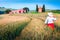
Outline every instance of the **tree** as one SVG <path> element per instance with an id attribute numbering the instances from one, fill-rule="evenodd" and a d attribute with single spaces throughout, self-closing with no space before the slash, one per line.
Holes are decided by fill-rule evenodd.
<path id="1" fill-rule="evenodd" d="M 6 9 L 5 13 L 8 13 L 12 11 L 10 9 Z"/>
<path id="2" fill-rule="evenodd" d="M 4 11 L 0 11 L 0 14 L 4 14 Z"/>
<path id="3" fill-rule="evenodd" d="M 36 5 L 36 12 L 38 12 L 38 5 Z"/>
<path id="4" fill-rule="evenodd" d="M 29 8 L 27 7 L 25 7 L 22 9 L 27 11 L 25 12 L 28 13 L 29 12 Z"/>
<path id="5" fill-rule="evenodd" d="M 45 12 L 45 4 L 43 4 L 42 12 Z"/>

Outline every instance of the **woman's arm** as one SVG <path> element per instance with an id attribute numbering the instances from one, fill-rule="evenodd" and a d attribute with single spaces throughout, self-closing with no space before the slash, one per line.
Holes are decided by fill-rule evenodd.
<path id="1" fill-rule="evenodd" d="M 45 24 L 49 23 L 48 22 L 48 16 L 45 21 Z"/>

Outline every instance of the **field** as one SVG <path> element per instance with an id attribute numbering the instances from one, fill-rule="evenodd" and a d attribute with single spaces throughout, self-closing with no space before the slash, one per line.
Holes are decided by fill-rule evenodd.
<path id="1" fill-rule="evenodd" d="M 56 16 L 57 20 L 55 23 L 55 30 L 53 31 L 48 27 L 46 26 L 48 25 L 44 25 L 44 22 L 46 18 L 47 14 L 48 13 L 43 13 L 33 14 L 30 13 L 26 14 L 6 14 L 0 15 L 0 40 L 60 40 L 60 14 L 53 14 Z"/>

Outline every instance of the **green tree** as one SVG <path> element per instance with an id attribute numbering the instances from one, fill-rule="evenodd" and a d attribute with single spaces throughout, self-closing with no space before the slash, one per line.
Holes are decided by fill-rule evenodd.
<path id="1" fill-rule="evenodd" d="M 38 5 L 36 5 L 36 12 L 38 12 Z"/>
<path id="2" fill-rule="evenodd" d="M 45 12 L 45 4 L 43 4 L 42 12 Z"/>
<path id="3" fill-rule="evenodd" d="M 6 9 L 5 13 L 8 13 L 12 11 L 10 9 Z"/>
<path id="4" fill-rule="evenodd" d="M 29 12 L 29 8 L 27 7 L 25 7 L 22 9 L 27 11 L 25 12 L 28 13 Z"/>

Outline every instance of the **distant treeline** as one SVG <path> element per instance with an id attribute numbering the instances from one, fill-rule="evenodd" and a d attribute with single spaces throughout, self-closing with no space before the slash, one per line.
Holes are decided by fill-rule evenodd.
<path id="1" fill-rule="evenodd" d="M 56 13 L 60 13 L 60 10 L 51 10 L 51 12 Z"/>
<path id="2" fill-rule="evenodd" d="M 0 14 L 5 14 L 6 12 L 7 8 L 3 7 L 0 7 Z"/>
<path id="3" fill-rule="evenodd" d="M 12 11 L 9 9 L 4 10 L 6 11 L 0 11 L 0 14 L 7 14 Z"/>

